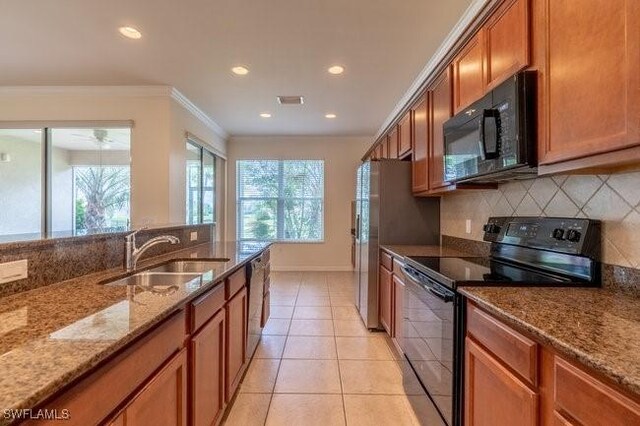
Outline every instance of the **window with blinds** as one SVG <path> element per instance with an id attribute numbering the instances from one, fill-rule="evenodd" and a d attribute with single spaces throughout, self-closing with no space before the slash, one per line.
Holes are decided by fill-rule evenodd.
<path id="1" fill-rule="evenodd" d="M 324 232 L 324 160 L 243 160 L 237 162 L 237 238 L 241 241 L 263 240 L 293 242 L 317 242 L 323 240 Z"/>

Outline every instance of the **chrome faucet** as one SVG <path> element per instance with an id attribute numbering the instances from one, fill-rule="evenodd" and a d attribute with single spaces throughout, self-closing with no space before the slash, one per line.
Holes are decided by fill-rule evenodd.
<path id="1" fill-rule="evenodd" d="M 163 243 L 177 244 L 181 242 L 177 237 L 169 235 L 165 235 L 152 238 L 146 242 L 139 248 L 136 247 L 136 234 L 140 231 L 147 228 L 141 228 L 125 236 L 125 254 L 124 267 L 129 272 L 135 270 L 139 258 L 145 251 L 154 246 Z"/>

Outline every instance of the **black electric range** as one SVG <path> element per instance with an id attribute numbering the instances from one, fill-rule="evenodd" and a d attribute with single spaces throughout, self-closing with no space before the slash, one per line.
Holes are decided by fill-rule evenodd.
<path id="1" fill-rule="evenodd" d="M 463 424 L 463 365 L 465 325 L 464 299 L 457 289 L 462 286 L 598 286 L 600 273 L 600 222 L 591 220 L 571 218 L 492 217 L 484 227 L 484 240 L 491 243 L 490 255 L 486 257 L 405 257 L 403 270 L 405 281 L 403 322 L 399 342 L 407 359 L 447 425 L 454 426 Z"/>

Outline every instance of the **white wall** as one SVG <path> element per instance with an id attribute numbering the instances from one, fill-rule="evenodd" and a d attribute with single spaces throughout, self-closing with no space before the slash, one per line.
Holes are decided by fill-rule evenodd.
<path id="1" fill-rule="evenodd" d="M 132 169 L 131 215 L 133 225 L 185 223 L 184 183 L 184 132 L 189 130 L 224 154 L 227 143 L 200 120 L 171 98 L 166 88 L 136 91 L 121 87 L 88 89 L 67 87 L 57 87 L 50 90 L 35 90 L 33 95 L 28 90 L 0 91 L 0 122 L 43 121 L 80 121 L 133 120 L 131 147 Z"/>
<path id="2" fill-rule="evenodd" d="M 356 171 L 363 153 L 370 144 L 371 137 L 232 137 L 228 145 L 228 181 L 227 240 L 236 240 L 236 161 L 250 159 L 325 159 L 325 239 L 323 243 L 289 243 L 277 244 L 272 251 L 273 270 L 351 270 L 350 252 L 351 248 L 350 228 L 351 224 L 351 203 L 355 195 Z"/>

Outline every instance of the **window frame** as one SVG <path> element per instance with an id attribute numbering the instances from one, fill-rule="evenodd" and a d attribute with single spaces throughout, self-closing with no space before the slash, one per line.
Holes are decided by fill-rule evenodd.
<path id="1" fill-rule="evenodd" d="M 242 243 L 247 243 L 259 241 L 264 241 L 275 242 L 281 244 L 321 244 L 325 243 L 326 195 L 326 163 L 325 159 L 281 159 L 250 158 L 236 160 L 236 240 Z M 321 214 L 320 218 L 321 232 L 320 238 L 311 240 L 289 239 L 283 238 L 285 230 L 284 215 L 284 211 L 283 206 L 286 201 L 320 201 L 321 205 Z M 322 197 L 283 197 L 284 162 L 306 162 L 309 161 L 320 162 L 322 165 Z M 254 161 L 278 162 L 279 176 L 278 195 L 265 197 L 245 196 L 241 196 L 240 163 Z M 276 204 L 276 209 L 275 238 L 247 238 L 242 236 L 243 224 L 241 210 L 244 201 L 274 201 Z"/>
<path id="2" fill-rule="evenodd" d="M 199 224 L 216 225 L 218 209 L 217 200 L 217 169 L 219 165 L 218 156 L 211 150 L 205 147 L 193 137 L 187 135 L 185 145 L 185 152 L 187 152 L 187 146 L 191 146 L 197 149 L 199 154 L 199 182 L 198 187 L 199 193 L 197 221 L 191 223 L 190 212 L 190 207 L 189 200 L 191 189 L 188 185 L 189 183 L 189 177 L 186 171 L 186 156 L 185 159 L 185 202 L 186 209 L 185 214 L 185 223 L 190 224 Z M 213 160 L 213 183 L 212 187 L 213 201 L 213 218 L 211 222 L 204 222 L 204 197 L 205 191 L 204 182 L 205 154 L 210 155 Z"/>
<path id="3" fill-rule="evenodd" d="M 128 129 L 130 133 L 130 152 L 134 131 L 134 122 L 130 120 L 122 121 L 0 121 L 0 128 L 9 130 L 18 129 L 40 130 L 40 163 L 41 185 L 40 207 L 41 221 L 39 235 L 46 237 L 53 237 L 56 233 L 70 231 L 74 237 L 77 233 L 75 222 L 75 206 L 70 206 L 73 213 L 71 229 L 67 230 L 53 230 L 53 160 L 52 156 L 53 150 L 53 137 L 52 130 L 61 129 Z M 128 223 L 131 224 L 131 203 L 130 205 Z M 71 190 L 75 193 L 75 184 L 73 180 Z M 9 237 L 17 234 L 7 234 L 0 237 Z M 128 167 L 132 168 L 131 160 Z M 130 176 L 130 190 L 132 185 Z"/>

